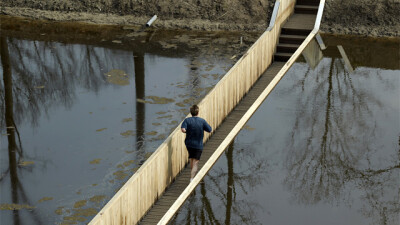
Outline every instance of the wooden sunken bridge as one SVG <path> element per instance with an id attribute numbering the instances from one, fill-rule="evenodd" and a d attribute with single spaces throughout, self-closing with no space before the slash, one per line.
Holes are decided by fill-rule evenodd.
<path id="1" fill-rule="evenodd" d="M 185 135 L 181 132 L 179 125 L 140 168 L 122 187 L 92 220 L 89 225 L 162 224 L 167 224 L 172 218 L 249 119 L 297 59 L 308 44 L 315 37 L 319 40 L 318 32 L 324 6 L 326 0 L 277 0 L 274 9 L 269 27 L 205 97 L 198 105 L 201 109 L 199 116 L 207 120 L 214 130 L 211 134 L 205 134 L 204 141 L 205 142 L 202 159 L 199 163 L 199 171 L 193 180 L 189 184 L 190 168 L 186 168 L 188 157 L 184 142 Z"/>

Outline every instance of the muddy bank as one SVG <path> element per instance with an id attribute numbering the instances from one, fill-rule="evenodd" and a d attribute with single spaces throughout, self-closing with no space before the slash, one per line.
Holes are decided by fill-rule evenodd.
<path id="1" fill-rule="evenodd" d="M 400 36 L 400 18 L 399 14 L 400 10 L 400 0 L 354 0 L 350 1 L 332 0 L 327 0 L 325 7 L 324 14 L 321 26 L 321 31 L 334 34 L 351 34 L 371 36 L 377 37 L 378 36 Z"/>
<path id="2" fill-rule="evenodd" d="M 108 0 L 71 0 L 65 1 L 39 0 L 4 0 L 1 12 L 3 14 L 61 21 L 70 20 L 77 20 L 87 22 L 105 24 L 134 25 L 144 25 L 153 15 L 157 14 L 159 19 L 154 24 L 155 27 L 164 28 L 171 28 L 205 30 L 251 30 L 255 31 L 265 29 L 269 20 L 269 16 L 272 11 L 273 5 L 269 0 L 258 1 L 248 0 L 182 0 L 177 1 L 173 0 L 118 0 L 114 1 Z"/>
<path id="3" fill-rule="evenodd" d="M 142 0 L 93 0 L 89 1 L 71 0 L 58 1 L 46 0 L 2 0 L 1 14 L 39 19 L 62 21 L 80 21 L 99 24 L 138 25 L 143 25 L 156 13 L 159 18 L 153 26 L 169 29 L 174 28 L 196 30 L 222 30 L 263 31 L 268 25 L 271 12 L 275 1 L 267 0 L 221 0 L 217 1 L 209 0 L 188 0 L 184 1 L 162 0 L 157 1 L 153 0 L 146 1 Z M 324 13 L 321 29 L 323 33 L 344 34 L 350 34 L 370 36 L 400 36 L 400 18 L 397 14 L 400 10 L 400 0 L 355 0 L 351 1 L 327 0 Z"/>

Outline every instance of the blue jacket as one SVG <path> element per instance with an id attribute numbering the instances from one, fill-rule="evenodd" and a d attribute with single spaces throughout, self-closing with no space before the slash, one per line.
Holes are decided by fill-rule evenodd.
<path id="1" fill-rule="evenodd" d="M 186 133 L 185 144 L 187 147 L 202 150 L 203 148 L 203 143 L 204 131 L 209 132 L 213 131 L 212 130 L 211 126 L 203 119 L 199 117 L 193 116 L 195 117 L 190 117 L 185 119 L 182 124 L 181 127 L 186 129 Z"/>

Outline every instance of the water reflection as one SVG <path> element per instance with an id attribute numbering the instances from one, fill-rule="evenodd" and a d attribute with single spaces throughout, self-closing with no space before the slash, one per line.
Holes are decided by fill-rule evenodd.
<path id="1" fill-rule="evenodd" d="M 225 159 L 220 161 L 225 161 L 218 163 L 221 165 L 216 165 L 217 169 L 213 169 L 195 191 L 194 195 L 189 198 L 171 224 L 258 224 L 259 222 L 256 217 L 256 213 L 262 211 L 262 207 L 258 203 L 248 199 L 242 198 L 242 194 L 247 193 L 265 181 L 263 174 L 267 173 L 269 167 L 267 159 L 259 156 L 258 154 L 252 153 L 248 154 L 252 146 L 246 146 L 250 149 L 235 149 L 233 142 L 225 151 Z M 226 170 L 221 168 L 225 166 Z"/>
<path id="2" fill-rule="evenodd" d="M 399 43 L 383 43 L 383 48 L 379 50 L 379 44 L 366 41 L 365 45 L 354 45 L 348 40 L 341 43 L 328 41 L 326 51 L 320 51 L 315 44 L 292 68 L 250 120 L 248 124 L 255 130 L 243 130 L 235 140 L 234 146 L 227 150 L 226 155 L 233 149 L 234 153 L 244 150 L 243 158 L 234 156 L 232 166 L 221 158 L 210 172 L 210 177 L 206 177 L 204 183 L 207 199 L 215 208 L 207 209 L 206 213 L 213 212 L 212 217 L 220 224 L 230 224 L 232 218 L 243 218 L 234 223 L 245 223 L 246 219 L 251 223 L 278 224 L 398 224 L 400 212 L 400 124 L 399 86 L 399 50 Z M 248 167 L 258 165 L 252 162 L 253 154 L 269 163 L 255 178 L 264 180 L 256 185 L 250 181 L 243 181 L 244 191 L 224 191 L 225 179 L 234 184 L 238 181 L 236 175 L 230 171 L 247 158 Z M 180 211 L 175 223 L 180 224 L 190 217 L 186 224 L 215 223 L 206 216 L 193 219 L 193 212 L 202 212 L 197 209 L 199 195 L 196 190 L 196 195 L 188 200 Z M 232 196 L 258 206 L 250 212 L 232 210 L 228 201 Z M 368 49 L 361 52 L 370 52 L 370 48 L 376 50 L 375 55 L 391 55 L 384 64 L 380 59 L 376 63 L 371 56 L 358 55 L 361 49 Z M 350 72 L 336 45 L 342 45 L 354 70 Z M 220 171 L 227 173 L 229 177 L 212 177 Z M 250 219 L 241 217 L 242 213 L 252 215 Z M 380 69 L 381 64 L 392 69 Z"/>
<path id="3" fill-rule="evenodd" d="M 352 187 L 363 193 L 360 200 L 364 202 L 360 210 L 363 215 L 372 219 L 373 224 L 393 224 L 399 219 L 400 205 L 399 199 L 400 151 L 400 146 L 395 144 L 398 140 L 389 139 L 383 136 L 388 133 L 393 139 L 393 133 L 386 131 L 392 129 L 376 112 L 385 111 L 393 106 L 387 102 L 382 102 L 382 95 L 378 94 L 379 89 L 364 87 L 370 79 L 376 88 L 382 85 L 398 93 L 398 87 L 391 85 L 383 71 L 359 68 L 353 73 L 349 72 L 349 67 L 346 63 L 347 58 L 336 58 L 337 54 L 332 56 L 328 55 L 315 70 L 295 68 L 298 76 L 300 71 L 305 71 L 292 86 L 288 87 L 283 93 L 295 92 L 298 96 L 295 102 L 295 116 L 294 125 L 287 141 L 290 151 L 286 154 L 285 167 L 287 171 L 284 181 L 284 186 L 291 192 L 293 200 L 303 205 L 316 205 L 321 202 L 332 204 L 349 201 L 347 204 L 352 205 L 353 192 Z M 398 132 L 400 122 L 396 116 L 392 122 Z M 395 112 L 399 113 L 399 105 L 394 102 Z M 385 96 L 384 99 L 394 100 L 398 97 Z M 334 46 L 330 46 L 328 53 L 333 51 Z M 393 56 L 397 55 L 398 51 L 392 51 Z"/>
<path id="4" fill-rule="evenodd" d="M 2 69 L 0 88 L 0 130 L 1 134 L 0 169 L 0 217 L 8 224 L 29 224 L 33 221 L 38 224 L 71 223 L 83 223 L 88 221 L 113 195 L 150 155 L 186 114 L 188 106 L 200 100 L 234 62 L 230 58 L 235 54 L 241 55 L 241 50 L 230 44 L 228 50 L 218 44 L 220 39 L 225 41 L 224 46 L 240 37 L 206 34 L 193 45 L 196 34 L 185 35 L 178 32 L 153 32 L 146 36 L 141 33 L 119 33 L 108 36 L 95 37 L 67 34 L 65 39 L 58 37 L 60 42 L 48 41 L 54 38 L 54 34 L 40 33 L 25 35 L 2 29 L 1 49 Z M 147 102 L 149 96 L 161 96 L 173 101 L 153 104 Z M 66 39 L 78 44 L 64 43 Z M 207 58 L 211 51 L 213 55 L 212 60 Z M 178 46 L 179 50 L 171 49 L 170 46 Z M 166 48 L 159 47 L 163 40 Z M 33 36 L 38 40 L 29 40 Z"/>
<path id="5" fill-rule="evenodd" d="M 10 207 L 13 207 L 24 204 L 32 205 L 28 195 L 26 193 L 23 185 L 20 181 L 18 175 L 18 171 L 24 167 L 18 166 L 23 160 L 23 150 L 19 132 L 14 119 L 13 81 L 10 60 L 10 56 L 6 38 L 4 37 L 0 37 L 0 46 L 1 62 L 3 70 L 3 81 L 4 85 L 1 90 L 4 90 L 1 95 L 3 96 L 2 100 L 4 112 L 4 116 L 1 120 L 5 122 L 8 145 L 8 167 L 1 173 L 0 182 L 8 175 L 10 176 L 10 182 L 11 200 L 14 205 Z M 32 224 L 41 224 L 41 218 L 30 210 L 28 211 Z M 17 225 L 21 224 L 20 214 L 18 210 L 13 210 L 12 215 L 13 223 Z M 16 140 L 18 136 L 18 145 Z"/>
<path id="6" fill-rule="evenodd" d="M 134 56 L 135 74 L 136 106 L 136 134 L 137 132 L 136 139 L 136 147 L 137 151 L 142 149 L 145 137 L 144 138 L 145 127 L 144 129 L 145 119 L 145 103 L 138 101 L 138 99 L 144 99 L 145 97 L 145 76 L 144 55 L 142 54 L 138 54 L 140 55 Z"/>
<path id="7" fill-rule="evenodd" d="M 384 109 L 385 104 L 378 99 L 375 92 L 364 88 L 355 83 L 354 76 L 363 76 L 367 78 L 369 74 L 351 74 L 345 69 L 344 60 L 333 57 L 325 60 L 324 64 L 314 73 L 307 71 L 300 80 L 303 84 L 291 88 L 296 89 L 301 97 L 297 98 L 295 124 L 291 132 L 288 148 L 292 150 L 287 156 L 286 167 L 288 173 L 285 179 L 285 184 L 293 194 L 296 201 L 303 204 L 316 204 L 321 201 L 328 202 L 334 202 L 341 199 L 344 191 L 350 183 L 355 185 L 364 192 L 364 200 L 369 203 L 362 208 L 363 213 L 369 217 L 378 218 L 386 223 L 397 217 L 400 210 L 397 191 L 399 187 L 400 149 L 390 149 L 391 159 L 382 164 L 377 162 L 376 154 L 386 155 L 386 152 L 379 153 L 381 146 L 376 145 L 382 134 L 378 124 L 381 118 L 374 118 L 374 111 Z M 376 81 L 385 82 L 382 76 L 379 72 L 373 76 Z M 386 199 L 392 195 L 395 199 Z"/>

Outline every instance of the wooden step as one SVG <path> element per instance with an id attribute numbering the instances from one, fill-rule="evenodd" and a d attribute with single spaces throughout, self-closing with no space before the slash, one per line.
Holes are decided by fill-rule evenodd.
<path id="1" fill-rule="evenodd" d="M 299 5 L 312 5 L 316 6 L 319 5 L 320 1 L 321 0 L 297 0 L 296 4 Z"/>
<path id="2" fill-rule="evenodd" d="M 314 14 L 316 15 L 318 11 L 318 4 L 317 6 L 311 5 L 296 5 L 295 8 L 295 13 L 302 14 Z"/>
<path id="3" fill-rule="evenodd" d="M 292 53 L 288 53 L 279 52 L 275 53 L 274 57 L 274 61 L 287 62 L 292 55 Z"/>
<path id="4" fill-rule="evenodd" d="M 309 33 L 310 35 L 311 29 L 303 29 L 291 28 L 287 28 L 283 27 L 281 30 L 281 34 L 294 35 L 303 35 L 307 36 Z"/>
<path id="5" fill-rule="evenodd" d="M 279 43 L 285 43 L 296 44 L 300 44 L 304 41 L 307 36 L 303 35 L 291 35 L 281 34 L 279 38 Z"/>
<path id="6" fill-rule="evenodd" d="M 300 45 L 298 44 L 281 43 L 277 45 L 277 52 L 288 53 L 294 53 Z"/>

